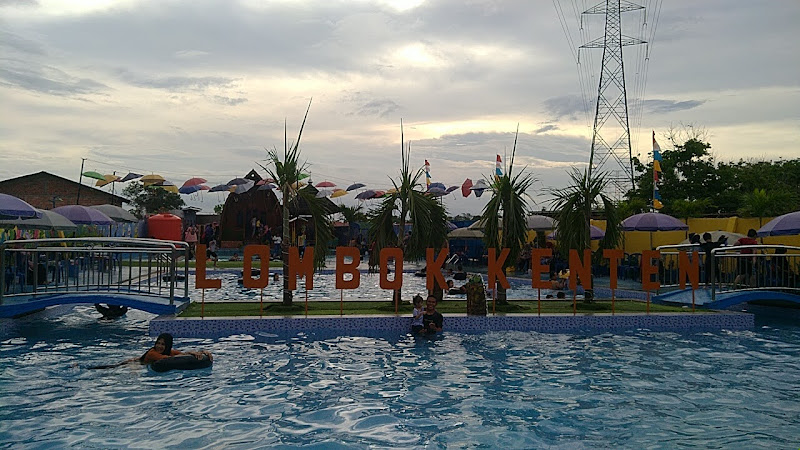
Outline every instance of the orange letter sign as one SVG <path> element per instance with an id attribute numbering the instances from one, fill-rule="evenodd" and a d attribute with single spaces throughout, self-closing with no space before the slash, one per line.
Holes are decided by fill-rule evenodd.
<path id="1" fill-rule="evenodd" d="M 403 263 L 403 256 L 402 249 L 398 248 L 385 248 L 381 250 L 379 258 L 380 272 L 379 285 L 381 289 L 392 290 L 396 290 L 401 289 L 402 285 Z M 389 259 L 394 259 L 395 263 L 395 273 L 394 278 L 391 282 L 388 278 L 388 263 Z"/>
<path id="2" fill-rule="evenodd" d="M 699 255 L 697 251 L 693 251 L 691 259 L 690 259 L 685 251 L 681 251 L 679 254 L 679 281 L 680 289 L 685 289 L 686 285 L 686 278 L 689 280 L 693 290 L 697 290 L 699 283 Z"/>
<path id="3" fill-rule="evenodd" d="M 618 261 L 624 257 L 624 252 L 620 249 L 603 249 L 603 256 L 609 260 L 610 280 L 610 289 L 614 290 L 617 288 L 618 274 Z"/>
<path id="4" fill-rule="evenodd" d="M 541 263 L 542 258 L 548 257 L 552 256 L 552 250 L 548 248 L 544 249 L 531 249 L 531 271 L 532 287 L 537 288 L 546 289 L 551 287 L 551 283 L 547 280 L 541 280 L 541 274 L 545 273 L 549 273 L 549 266 Z"/>
<path id="5" fill-rule="evenodd" d="M 335 289 L 354 289 L 358 287 L 360 283 L 360 273 L 358 269 L 360 262 L 360 254 L 358 249 L 354 247 L 336 247 L 336 270 Z M 353 278 L 347 282 L 344 278 L 345 273 L 351 273 Z M 345 257 L 352 257 L 352 263 L 345 263 Z"/>
<path id="6" fill-rule="evenodd" d="M 297 276 L 300 271 L 305 278 L 306 290 L 313 290 L 313 279 L 314 267 L 313 263 L 314 259 L 313 252 L 313 247 L 307 247 L 305 251 L 303 259 L 300 259 L 298 247 L 289 247 L 289 289 L 293 290 L 297 289 Z"/>
<path id="7" fill-rule="evenodd" d="M 569 279 L 569 288 L 573 291 L 577 289 L 577 281 L 579 277 L 584 289 L 591 289 L 591 251 L 588 249 L 584 249 L 583 263 L 580 259 L 577 250 L 573 249 L 570 249 L 569 256 L 569 266 L 570 270 Z"/>
<path id="8" fill-rule="evenodd" d="M 488 248 L 488 288 L 494 290 L 496 281 L 498 281 L 503 288 L 509 289 L 510 285 L 506 277 L 503 269 L 503 265 L 510 252 L 509 248 L 504 248 L 501 250 L 500 257 L 496 259 L 496 249 L 492 248 Z"/>
<path id="9" fill-rule="evenodd" d="M 243 258 L 244 262 L 243 273 L 243 286 L 247 288 L 254 288 L 259 289 L 268 286 L 269 276 L 268 270 L 269 266 L 269 247 L 265 245 L 249 245 L 244 247 L 244 254 Z M 252 276 L 252 260 L 254 255 L 258 255 L 260 259 L 260 275 L 256 280 Z M 264 264 L 265 260 L 267 269 L 265 272 L 264 268 Z"/>
<path id="10" fill-rule="evenodd" d="M 206 279 L 206 245 L 198 244 L 196 251 L 196 288 L 203 289 L 219 289 L 221 286 L 221 279 Z"/>
<path id="11" fill-rule="evenodd" d="M 643 250 L 642 253 L 641 267 L 642 281 L 642 290 L 647 291 L 656 290 L 660 288 L 660 283 L 658 279 L 658 267 L 652 263 L 654 258 L 660 260 L 660 251 L 656 250 Z M 652 275 L 656 275 L 654 282 L 652 279 Z"/>
<path id="12" fill-rule="evenodd" d="M 436 279 L 438 285 L 443 288 L 447 286 L 446 282 L 442 274 L 441 270 L 446 260 L 448 253 L 442 249 L 439 253 L 438 258 L 434 259 L 434 249 L 430 248 L 426 248 L 426 287 L 429 291 L 434 288 L 434 279 Z"/>

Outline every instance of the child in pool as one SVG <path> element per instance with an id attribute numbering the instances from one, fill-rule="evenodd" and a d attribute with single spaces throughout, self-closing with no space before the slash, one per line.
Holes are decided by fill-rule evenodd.
<path id="1" fill-rule="evenodd" d="M 423 321 L 424 310 L 422 305 L 423 303 L 423 298 L 419 295 L 415 295 L 413 298 L 414 309 L 412 314 L 413 316 L 411 327 L 414 334 L 418 333 L 424 328 Z"/>

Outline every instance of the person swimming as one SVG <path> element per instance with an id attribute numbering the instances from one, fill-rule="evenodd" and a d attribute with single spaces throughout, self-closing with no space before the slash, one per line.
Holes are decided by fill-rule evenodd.
<path id="1" fill-rule="evenodd" d="M 104 369 L 118 367 L 127 364 L 137 363 L 144 365 L 150 364 L 160 360 L 174 356 L 183 355 L 190 355 L 195 357 L 199 360 L 203 359 L 207 357 L 209 361 L 213 361 L 213 357 L 210 352 L 205 351 L 199 352 L 182 352 L 173 348 L 173 336 L 168 333 L 162 333 L 157 338 L 155 344 L 142 355 L 138 357 L 128 359 L 116 364 L 96 366 L 91 367 L 88 369 Z"/>

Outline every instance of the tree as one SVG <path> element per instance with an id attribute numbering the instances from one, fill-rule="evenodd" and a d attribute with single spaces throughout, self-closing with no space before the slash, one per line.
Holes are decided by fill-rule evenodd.
<path id="1" fill-rule="evenodd" d="M 357 222 L 365 222 L 368 220 L 366 215 L 363 211 L 362 205 L 353 206 L 339 205 L 339 211 L 344 219 L 348 224 L 348 240 L 352 240 L 354 237 L 354 230 L 358 228 Z"/>
<path id="2" fill-rule="evenodd" d="M 492 197 L 483 209 L 482 216 L 484 227 L 484 242 L 487 248 L 496 248 L 498 256 L 503 248 L 508 248 L 510 252 L 503 265 L 503 269 L 514 266 L 527 240 L 527 230 L 526 217 L 529 211 L 527 191 L 535 181 L 534 177 L 523 168 L 518 174 L 513 172 L 518 133 L 518 129 L 511 155 L 507 162 L 503 175 L 494 177 L 490 187 L 492 191 Z M 507 305 L 506 290 L 498 284 L 496 300 L 501 305 Z"/>
<path id="3" fill-rule="evenodd" d="M 421 167 L 414 173 L 410 168 L 410 144 L 406 150 L 401 121 L 401 172 L 398 180 L 391 179 L 395 190 L 383 197 L 379 205 L 368 214 L 368 221 L 370 225 L 370 265 L 377 265 L 379 253 L 383 248 L 400 248 L 406 260 L 418 260 L 424 258 L 427 248 L 443 248 L 446 242 L 448 230 L 446 210 L 441 203 L 431 196 L 425 193 L 419 180 L 424 173 Z M 405 239 L 404 230 L 407 219 L 411 222 L 413 229 L 409 238 Z M 399 305 L 401 298 L 401 290 L 395 290 L 392 303 Z M 399 213 L 399 232 L 395 231 L 395 210 Z"/>
<path id="4" fill-rule="evenodd" d="M 791 193 L 786 191 L 768 191 L 765 189 L 756 189 L 751 192 L 746 193 L 743 197 L 742 207 L 739 210 L 739 214 L 745 217 L 759 217 L 759 229 L 763 224 L 763 217 L 770 216 L 776 216 L 788 213 L 793 211 L 793 197 Z"/>
<path id="5" fill-rule="evenodd" d="M 128 198 L 130 203 L 134 208 L 131 212 L 139 218 L 143 218 L 148 214 L 162 213 L 171 210 L 179 209 L 185 205 L 179 194 L 169 192 L 162 188 L 157 186 L 145 186 L 139 182 L 132 182 L 124 189 L 122 194 Z"/>
<path id="6" fill-rule="evenodd" d="M 267 165 L 259 164 L 275 182 L 282 194 L 282 233 L 281 254 L 283 266 L 283 306 L 292 306 L 293 294 L 289 287 L 289 249 L 291 245 L 290 224 L 290 204 L 297 210 L 301 202 L 307 206 L 310 212 L 315 233 L 314 258 L 315 267 L 323 266 L 327 254 L 328 244 L 332 237 L 332 227 L 328 216 L 322 203 L 322 199 L 316 197 L 316 191 L 309 185 L 299 189 L 300 176 L 308 164 L 300 161 L 300 155 L 299 144 L 311 105 L 310 101 L 295 143 L 290 144 L 285 132 L 284 150 L 281 156 L 275 147 L 267 152 Z"/>
<path id="7" fill-rule="evenodd" d="M 217 204 L 219 205 L 215 205 L 213 209 L 215 214 L 220 215 L 222 214 L 224 206 L 224 204 Z"/>
<path id="8" fill-rule="evenodd" d="M 558 237 L 560 251 L 564 257 L 568 257 L 569 249 L 591 249 L 590 229 L 592 212 L 597 211 L 603 214 L 606 220 L 605 236 L 600 243 L 600 248 L 615 248 L 619 243 L 622 235 L 621 228 L 621 220 L 617 208 L 612 199 L 604 193 L 608 182 L 603 173 L 597 173 L 591 174 L 587 168 L 582 172 L 574 168 L 569 174 L 571 181 L 570 185 L 562 189 L 551 189 L 550 192 L 553 196 L 552 205 L 558 223 L 556 232 Z M 591 299 L 587 295 L 587 301 Z"/>

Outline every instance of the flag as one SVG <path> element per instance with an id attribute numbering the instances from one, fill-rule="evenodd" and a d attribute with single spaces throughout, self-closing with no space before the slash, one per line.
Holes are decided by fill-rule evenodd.
<path id="1" fill-rule="evenodd" d="M 653 205 L 654 209 L 661 209 L 663 205 L 659 191 L 659 184 L 662 178 L 662 173 L 661 162 L 662 160 L 660 147 L 655 138 L 655 131 L 652 132 L 653 152 Z"/>
<path id="2" fill-rule="evenodd" d="M 430 188 L 431 180 L 430 169 L 430 165 L 427 159 L 425 161 L 425 166 L 426 183 L 426 187 Z"/>
<path id="3" fill-rule="evenodd" d="M 501 163 L 502 164 L 501 158 L 499 154 L 497 154 L 496 157 L 496 164 L 495 175 L 496 179 L 499 179 L 502 175 Z"/>

